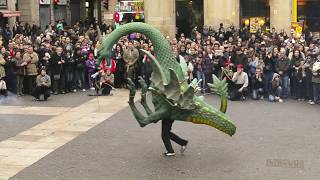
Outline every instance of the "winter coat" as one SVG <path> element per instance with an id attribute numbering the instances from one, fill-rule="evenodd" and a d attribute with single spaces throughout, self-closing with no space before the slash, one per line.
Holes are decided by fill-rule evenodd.
<path id="1" fill-rule="evenodd" d="M 281 70 L 282 74 L 279 76 L 288 76 L 288 75 L 290 68 L 291 63 L 289 59 L 290 58 L 285 57 L 283 58 L 281 58 L 277 60 L 276 65 L 275 67 L 277 72 L 279 73 Z"/>
<path id="2" fill-rule="evenodd" d="M 38 74 L 37 67 L 36 65 L 39 60 L 38 57 L 37 53 L 33 52 L 32 54 L 26 53 L 23 55 L 23 61 L 27 63 L 26 68 L 26 75 L 29 76 L 37 75 Z"/>
<path id="3" fill-rule="evenodd" d="M 1 79 L 6 76 L 5 71 L 4 64 L 5 66 L 6 62 L 1 54 L 0 55 L 0 79 Z"/>

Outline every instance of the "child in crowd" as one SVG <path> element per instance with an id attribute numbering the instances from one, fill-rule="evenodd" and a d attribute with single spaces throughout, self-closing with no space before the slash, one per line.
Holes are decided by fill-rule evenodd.
<path id="1" fill-rule="evenodd" d="M 93 81 L 92 76 L 95 73 L 96 69 L 96 60 L 94 59 L 94 55 L 93 53 L 89 53 L 88 56 L 88 58 L 86 62 L 87 69 L 88 75 L 89 85 L 90 89 L 94 89 Z"/>

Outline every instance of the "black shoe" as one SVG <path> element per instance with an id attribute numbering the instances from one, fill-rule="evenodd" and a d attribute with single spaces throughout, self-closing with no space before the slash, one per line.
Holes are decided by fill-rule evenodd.
<path id="1" fill-rule="evenodd" d="M 162 154 L 167 157 L 171 157 L 175 156 L 175 153 L 174 152 L 172 153 L 167 152 Z"/>
<path id="2" fill-rule="evenodd" d="M 66 94 L 65 91 L 61 91 L 61 94 Z"/>

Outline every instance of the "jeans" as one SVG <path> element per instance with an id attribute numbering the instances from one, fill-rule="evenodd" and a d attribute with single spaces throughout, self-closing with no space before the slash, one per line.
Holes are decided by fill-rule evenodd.
<path id="1" fill-rule="evenodd" d="M 197 77 L 198 81 L 202 80 L 200 84 L 201 92 L 204 93 L 206 88 L 205 75 L 203 71 L 197 71 Z"/>
<path id="2" fill-rule="evenodd" d="M 282 86 L 282 88 L 281 97 L 285 99 L 288 98 L 289 94 L 289 85 L 290 81 L 289 76 L 281 76 Z"/>
<path id="3" fill-rule="evenodd" d="M 77 84 L 77 85 L 80 89 L 84 89 L 85 87 L 85 71 L 80 69 L 78 69 L 78 71 L 77 69 L 75 73 L 75 77 Z"/>
<path id="4" fill-rule="evenodd" d="M 313 83 L 313 98 L 314 102 L 318 102 L 316 101 L 320 100 L 320 83 Z"/>
<path id="5" fill-rule="evenodd" d="M 170 140 L 172 140 L 181 146 L 183 146 L 187 144 L 189 142 L 183 139 L 171 132 L 173 121 L 174 123 L 174 120 L 168 119 L 163 119 L 162 122 L 162 134 L 161 134 L 163 142 L 168 153 L 173 153 L 174 151 L 171 144 Z"/>
<path id="6" fill-rule="evenodd" d="M 27 90 L 28 88 L 28 93 L 31 94 L 34 90 L 34 89 L 36 82 L 36 75 L 28 75 L 27 78 L 27 82 L 28 86 Z"/>
<path id="7" fill-rule="evenodd" d="M 256 100 L 260 99 L 260 98 L 263 94 L 264 90 L 261 88 L 257 89 L 252 89 L 252 99 Z"/>
<path id="8" fill-rule="evenodd" d="M 48 97 L 50 97 L 50 88 L 46 86 L 37 86 L 32 94 L 32 97 L 33 95 L 36 99 L 40 99 L 40 95 L 43 94 L 44 96 L 44 100 L 47 100 Z"/>
<path id="9" fill-rule="evenodd" d="M 268 98 L 270 102 L 272 102 L 276 101 L 276 97 L 280 97 L 282 90 L 282 88 L 280 87 L 278 87 L 275 92 L 274 94 L 270 94 Z"/>
<path id="10" fill-rule="evenodd" d="M 273 76 L 274 73 L 272 72 L 268 72 L 266 73 L 265 73 L 263 77 L 264 77 L 263 83 L 264 83 L 265 96 L 266 94 L 267 96 L 269 91 L 270 93 L 272 86 L 272 84 L 271 84 Z M 267 97 L 266 95 L 265 97 Z"/>
<path id="11" fill-rule="evenodd" d="M 66 80 L 65 78 L 66 82 L 66 88 L 69 92 L 70 91 L 74 88 L 74 75 L 73 71 L 67 71 L 66 74 L 66 78 L 65 76 Z"/>
<path id="12" fill-rule="evenodd" d="M 56 93 L 60 92 L 65 91 L 65 76 L 62 72 L 60 75 L 60 79 L 56 78 L 58 79 L 54 79 L 53 84 L 53 91 Z"/>

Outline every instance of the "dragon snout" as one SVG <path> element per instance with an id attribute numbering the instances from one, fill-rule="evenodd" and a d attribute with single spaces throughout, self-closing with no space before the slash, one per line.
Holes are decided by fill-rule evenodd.
<path id="1" fill-rule="evenodd" d="M 219 111 L 212 108 L 208 109 L 206 108 L 202 108 L 186 120 L 197 124 L 204 124 L 215 128 L 231 136 L 233 136 L 234 135 L 236 131 L 236 127 L 234 124 L 227 115 Z"/>

